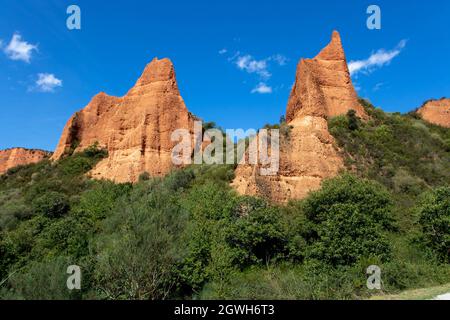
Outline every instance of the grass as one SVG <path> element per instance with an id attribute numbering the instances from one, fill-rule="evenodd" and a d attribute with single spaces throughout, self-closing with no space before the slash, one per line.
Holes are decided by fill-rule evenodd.
<path id="1" fill-rule="evenodd" d="M 435 287 L 410 290 L 409 290 L 393 295 L 376 295 L 371 297 L 370 300 L 430 300 L 440 295 L 445 294 L 450 292 L 450 283 L 444 285 Z"/>

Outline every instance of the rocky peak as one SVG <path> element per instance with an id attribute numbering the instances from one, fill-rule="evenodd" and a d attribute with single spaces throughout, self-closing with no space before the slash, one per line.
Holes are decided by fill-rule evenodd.
<path id="1" fill-rule="evenodd" d="M 290 96 L 288 104 L 286 118 L 289 123 L 297 117 L 301 117 L 307 115 L 313 116 L 330 117 L 347 113 L 350 109 L 354 109 L 360 117 L 367 118 L 364 108 L 359 104 L 356 92 L 352 83 L 347 63 L 340 36 L 338 32 L 334 31 L 330 42 L 314 59 L 301 59 L 297 68 L 295 83 Z"/>
<path id="2" fill-rule="evenodd" d="M 173 63 L 168 59 L 154 59 L 147 66 L 133 88 L 123 97 L 113 97 L 103 93 L 96 95 L 87 106 L 70 118 L 63 132 L 58 146 L 53 157 L 55 161 L 71 150 L 80 151 L 96 143 L 100 146 L 108 150 L 108 157 L 100 162 L 91 172 L 92 177 L 109 179 L 118 182 L 136 182 L 141 173 L 147 172 L 153 175 L 163 175 L 167 173 L 173 168 L 172 159 L 172 148 L 176 143 L 171 141 L 171 135 L 174 130 L 181 129 L 193 130 L 193 116 L 189 113 L 179 93 Z"/>
<path id="3" fill-rule="evenodd" d="M 159 60 L 158 58 L 154 58 L 145 68 L 142 74 L 138 80 L 133 88 L 128 92 L 128 96 L 144 94 L 145 93 L 154 93 L 156 90 L 177 95 L 179 95 L 179 92 L 176 79 L 175 72 L 173 64 L 170 59 L 166 58 Z"/>
<path id="4" fill-rule="evenodd" d="M 260 174 L 260 165 L 253 166 L 245 164 L 239 165 L 236 170 L 236 177 L 232 185 L 240 194 L 260 196 L 278 202 L 286 202 L 292 199 L 300 199 L 306 197 L 309 192 L 319 189 L 323 180 L 335 176 L 346 167 L 333 137 L 329 132 L 327 118 L 347 113 L 350 109 L 354 109 L 360 117 L 367 118 L 365 111 L 358 101 L 356 93 L 353 87 L 339 33 L 335 31 L 329 44 L 313 59 L 302 59 L 298 64 L 295 83 L 288 102 L 286 118 L 289 126 L 288 135 L 280 135 L 280 169 L 277 176 L 264 176 Z"/>
<path id="5" fill-rule="evenodd" d="M 333 31 L 332 36 L 332 38 L 329 44 L 317 55 L 315 59 L 332 60 L 336 60 L 341 61 L 346 59 L 340 35 L 337 31 Z"/>
<path id="6" fill-rule="evenodd" d="M 174 68 L 173 64 L 170 59 L 166 58 L 159 60 L 158 58 L 154 58 L 145 68 L 141 76 L 137 81 L 136 86 L 146 85 L 153 82 L 162 81 L 166 81 L 175 80 L 175 75 Z"/>

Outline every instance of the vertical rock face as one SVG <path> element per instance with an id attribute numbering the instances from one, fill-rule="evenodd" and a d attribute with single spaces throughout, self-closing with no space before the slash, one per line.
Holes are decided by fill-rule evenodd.
<path id="1" fill-rule="evenodd" d="M 450 128 L 450 99 L 443 98 L 439 100 L 431 100 L 425 103 L 417 112 L 421 115 L 423 119 L 431 123 L 445 127 Z"/>
<path id="2" fill-rule="evenodd" d="M 141 173 L 147 172 L 153 175 L 163 175 L 169 172 L 173 167 L 171 155 L 175 142 L 171 142 L 171 133 L 177 129 L 186 129 L 192 132 L 194 117 L 189 113 L 179 92 L 172 62 L 168 59 L 154 59 L 145 69 L 142 75 L 131 90 L 123 97 L 119 98 L 100 93 L 82 110 L 78 112 L 69 120 L 64 129 L 58 146 L 52 159 L 56 160 L 60 158 L 71 148 L 80 151 L 96 143 L 100 146 L 108 150 L 108 157 L 99 162 L 91 172 L 91 177 L 100 179 L 104 178 L 118 182 L 136 182 Z"/>
<path id="3" fill-rule="evenodd" d="M 280 134 L 280 169 L 277 176 L 261 176 L 260 171 L 261 166 L 239 165 L 236 171 L 236 177 L 232 184 L 238 192 L 242 194 L 262 196 L 277 202 L 285 202 L 292 199 L 300 199 L 306 197 L 309 192 L 319 189 L 323 180 L 337 175 L 344 167 L 343 161 L 335 145 L 334 139 L 328 131 L 327 118 L 347 113 L 350 109 L 354 109 L 360 117 L 367 118 L 365 111 L 359 103 L 351 81 L 344 52 L 339 34 L 334 32 L 330 44 L 320 52 L 316 58 L 301 60 L 297 69 L 296 80 L 288 103 L 286 116 L 288 129 L 286 134 Z"/>
<path id="4" fill-rule="evenodd" d="M 18 148 L 11 148 L 13 149 L 0 150 L 0 175 L 5 173 L 8 169 L 13 168 L 18 166 L 31 164 L 39 162 L 50 157 L 52 153 L 41 150 Z"/>
<path id="5" fill-rule="evenodd" d="M 363 107 L 359 104 L 355 90 L 352 84 L 348 67 L 340 36 L 338 32 L 334 31 L 330 43 L 313 59 L 302 59 L 298 65 L 297 69 L 296 80 L 288 103 L 286 117 L 287 121 L 290 122 L 296 118 L 304 115 L 324 117 L 330 117 L 344 114 L 351 109 L 355 110 L 360 117 L 365 118 L 367 117 Z"/>

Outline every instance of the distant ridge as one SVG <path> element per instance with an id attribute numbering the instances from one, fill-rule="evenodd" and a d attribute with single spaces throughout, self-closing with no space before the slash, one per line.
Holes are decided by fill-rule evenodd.
<path id="1" fill-rule="evenodd" d="M 4 150 L 0 150 L 0 174 L 4 174 L 6 172 L 10 169 L 18 166 L 31 164 L 39 162 L 50 157 L 53 154 L 50 152 L 38 149 L 28 149 L 18 147 L 20 148 L 9 148 Z"/>

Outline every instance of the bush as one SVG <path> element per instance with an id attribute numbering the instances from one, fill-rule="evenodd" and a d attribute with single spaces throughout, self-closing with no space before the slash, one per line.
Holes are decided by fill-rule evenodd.
<path id="1" fill-rule="evenodd" d="M 423 197 L 416 209 L 419 219 L 419 223 L 422 233 L 423 243 L 437 254 L 441 260 L 450 263 L 450 187 L 441 187 L 426 193 Z"/>
<path id="2" fill-rule="evenodd" d="M 384 233 L 392 226 L 392 203 L 389 193 L 379 184 L 366 180 L 359 179 L 350 175 L 346 174 L 340 177 L 324 182 L 322 190 L 313 193 L 304 203 L 304 211 L 311 230 L 306 240 L 311 244 L 308 251 L 308 257 L 317 259 L 335 266 L 340 265 L 352 265 L 363 257 L 378 256 L 386 261 L 390 254 L 390 247 Z"/>
<path id="3" fill-rule="evenodd" d="M 287 239 L 282 222 L 282 217 L 277 209 L 269 206 L 260 201 L 256 208 L 251 211 L 246 215 L 242 216 L 225 231 L 225 238 L 229 246 L 235 250 L 237 259 L 236 265 L 242 268 L 254 264 L 267 263 L 278 258 L 284 257 L 286 251 Z M 238 203 L 241 213 L 243 203 Z"/>
<path id="4" fill-rule="evenodd" d="M 26 269 L 12 275 L 0 295 L 5 299 L 49 300 L 65 300 L 80 299 L 82 295 L 82 291 L 76 290 L 71 291 L 67 287 L 67 280 L 69 276 L 66 272 L 67 267 L 75 263 L 69 259 L 64 257 L 57 257 L 56 259 L 40 262 L 33 262 L 28 265 Z M 81 285 L 83 286 L 83 277 Z"/>
<path id="5" fill-rule="evenodd" d="M 174 200 L 174 196 L 169 192 L 165 192 L 153 186 L 143 194 L 144 186 L 142 186 L 131 193 L 130 197 L 125 196 L 120 199 L 112 215 L 103 224 L 104 232 L 95 242 L 96 259 L 94 276 L 96 289 L 102 293 L 101 297 L 107 299 L 165 299 L 171 297 L 178 282 L 175 276 L 176 266 L 181 260 L 186 243 L 182 239 L 186 216 Z"/>
<path id="6" fill-rule="evenodd" d="M 117 199 L 129 193 L 132 188 L 132 186 L 128 184 L 115 184 L 109 181 L 96 181 L 90 188 L 81 194 L 78 202 L 72 211 L 79 216 L 84 216 L 88 217 L 94 221 L 102 220 L 111 214 L 111 212 L 116 205 Z"/>
<path id="7" fill-rule="evenodd" d="M 414 195 L 419 195 L 426 187 L 426 183 L 421 179 L 413 175 L 402 169 L 398 169 L 392 179 L 393 185 L 394 190 L 398 193 L 404 193 Z"/>
<path id="8" fill-rule="evenodd" d="M 348 129 L 352 131 L 357 130 L 359 127 L 357 114 L 355 110 L 352 109 L 347 112 L 348 124 Z"/>
<path id="9" fill-rule="evenodd" d="M 200 296 L 201 299 L 223 299 L 240 300 L 242 299 L 259 300 L 288 299 L 286 300 L 307 299 L 317 300 L 322 299 L 350 299 L 355 298 L 355 293 L 365 284 L 366 278 L 365 272 L 357 267 L 351 267 L 333 268 L 315 261 L 310 261 L 302 265 L 293 265 L 289 264 L 279 265 L 271 265 L 263 267 L 253 267 L 235 275 L 225 284 L 221 284 L 217 281 L 212 281 L 206 285 Z"/>
<path id="10" fill-rule="evenodd" d="M 58 218 L 67 213 L 70 207 L 67 197 L 63 194 L 56 192 L 51 191 L 45 194 L 34 200 L 33 199 L 32 205 L 34 212 L 37 214 L 45 215 L 54 218 Z"/>
<path id="11" fill-rule="evenodd" d="M 190 218 L 189 223 L 186 227 L 187 254 L 180 264 L 178 273 L 180 280 L 182 291 L 199 290 L 206 280 L 210 278 L 212 269 L 218 269 L 211 266 L 221 264 L 223 268 L 223 261 L 218 261 L 214 258 L 213 252 L 224 245 L 225 230 L 232 224 L 234 204 L 236 203 L 236 196 L 230 190 L 220 183 L 214 182 L 208 182 L 202 185 L 195 183 L 181 202 L 181 206 L 187 210 Z M 211 174 L 211 171 L 205 174 Z M 215 258 L 219 258 L 217 254 Z M 210 268 L 207 267 L 211 264 Z"/>
<path id="12" fill-rule="evenodd" d="M 151 178 L 150 174 L 148 172 L 144 172 L 140 174 L 138 180 L 140 182 L 142 182 L 150 180 Z"/>
<path id="13" fill-rule="evenodd" d="M 173 172 L 168 176 L 164 179 L 164 183 L 170 190 L 177 191 L 183 191 L 184 189 L 188 189 L 191 184 L 195 178 L 195 173 L 191 170 L 186 169 L 184 170 L 177 170 Z"/>

